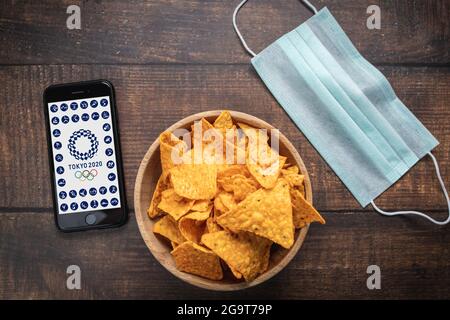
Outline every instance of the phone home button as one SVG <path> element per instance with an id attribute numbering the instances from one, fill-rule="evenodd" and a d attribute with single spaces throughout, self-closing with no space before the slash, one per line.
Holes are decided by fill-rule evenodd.
<path id="1" fill-rule="evenodd" d="M 94 214 L 90 214 L 86 216 L 85 220 L 88 225 L 92 225 L 95 224 L 97 219 L 95 215 Z"/>

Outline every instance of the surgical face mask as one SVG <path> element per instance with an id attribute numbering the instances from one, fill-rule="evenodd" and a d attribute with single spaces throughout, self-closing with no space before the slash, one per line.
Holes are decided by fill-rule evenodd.
<path id="1" fill-rule="evenodd" d="M 317 11 L 307 0 L 303 1 L 315 14 L 295 29 L 281 37 L 258 54 L 254 53 L 247 45 L 236 24 L 237 12 L 248 0 L 244 0 L 237 7 L 233 16 L 233 25 L 244 47 L 253 57 L 251 62 L 261 78 L 278 102 L 359 202 L 363 208 L 370 203 L 380 214 L 389 215 L 411 214 L 421 216 L 437 224 L 447 224 L 450 220 L 450 200 L 439 172 L 437 161 L 430 151 L 439 144 L 433 136 L 399 99 L 383 74 L 361 56 L 350 40 L 327 8 Z M 444 221 L 440 222 L 420 212 L 412 211 L 386 212 L 376 207 L 374 200 L 400 178 L 418 161 L 428 154 L 434 163 L 438 177 L 449 207 L 449 217 Z"/>

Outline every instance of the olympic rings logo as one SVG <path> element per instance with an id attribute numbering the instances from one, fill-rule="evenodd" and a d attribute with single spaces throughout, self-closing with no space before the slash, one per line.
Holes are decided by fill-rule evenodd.
<path id="1" fill-rule="evenodd" d="M 80 181 L 84 181 L 86 180 L 91 181 L 96 177 L 98 173 L 96 169 L 92 169 L 90 172 L 89 170 L 77 171 L 75 173 L 75 178 L 79 179 Z"/>

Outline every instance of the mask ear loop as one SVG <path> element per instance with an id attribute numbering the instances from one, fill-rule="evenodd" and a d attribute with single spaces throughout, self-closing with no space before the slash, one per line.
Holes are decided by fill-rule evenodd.
<path id="1" fill-rule="evenodd" d="M 437 176 L 443 192 L 446 199 L 449 213 L 447 219 L 444 221 L 438 221 L 423 213 L 415 211 L 405 211 L 387 212 L 380 209 L 375 205 L 374 201 L 371 201 L 373 208 L 378 212 L 383 215 L 389 216 L 404 215 L 417 215 L 425 218 L 435 224 L 440 225 L 445 225 L 450 222 L 450 203 L 449 196 L 442 178 L 439 168 L 437 160 L 431 152 L 428 152 L 428 155 L 432 158 L 436 171 Z"/>
<path id="2" fill-rule="evenodd" d="M 234 29 L 240 40 L 245 49 L 252 57 L 256 56 L 255 52 L 250 49 L 242 35 L 238 28 L 237 23 L 237 15 L 240 9 L 246 4 L 248 0 L 243 0 L 235 9 L 233 13 L 233 25 Z M 317 14 L 317 9 L 307 0 L 302 0 L 302 1 L 308 8 L 314 12 L 314 14 Z"/>

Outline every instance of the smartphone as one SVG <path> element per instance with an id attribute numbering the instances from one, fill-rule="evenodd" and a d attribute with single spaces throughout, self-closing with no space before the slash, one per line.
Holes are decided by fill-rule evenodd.
<path id="1" fill-rule="evenodd" d="M 44 93 L 44 108 L 46 124 L 48 148 L 55 220 L 58 229 L 65 232 L 102 228 L 117 227 L 124 224 L 127 219 L 127 211 L 116 107 L 113 86 L 109 81 L 103 80 L 53 85 L 47 88 Z"/>

